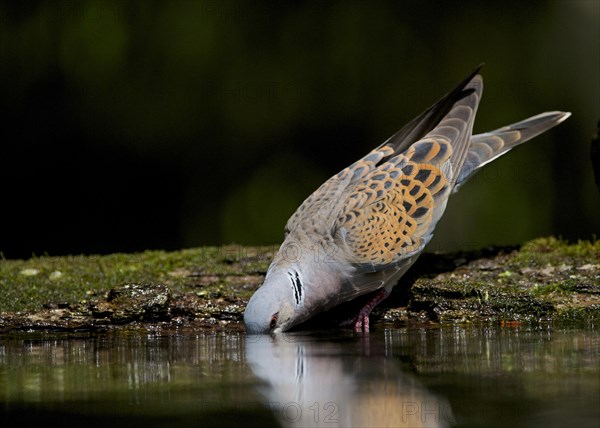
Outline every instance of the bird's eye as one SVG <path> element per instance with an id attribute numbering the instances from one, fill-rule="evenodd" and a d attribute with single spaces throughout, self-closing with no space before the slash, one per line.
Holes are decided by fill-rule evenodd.
<path id="1" fill-rule="evenodd" d="M 276 326 L 277 325 L 277 321 L 279 313 L 278 312 L 274 314 L 273 314 L 271 318 L 269 328 L 270 326 L 270 330 L 273 330 Z"/>

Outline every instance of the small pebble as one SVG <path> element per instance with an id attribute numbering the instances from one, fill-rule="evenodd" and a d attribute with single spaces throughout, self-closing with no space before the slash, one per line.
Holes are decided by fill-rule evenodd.
<path id="1" fill-rule="evenodd" d="M 54 271 L 49 275 L 49 279 L 52 280 L 56 280 L 60 279 L 63 275 L 64 274 L 60 271 Z"/>
<path id="2" fill-rule="evenodd" d="M 38 274 L 40 270 L 32 268 L 28 268 L 20 271 L 20 274 L 26 276 L 34 276 Z"/>

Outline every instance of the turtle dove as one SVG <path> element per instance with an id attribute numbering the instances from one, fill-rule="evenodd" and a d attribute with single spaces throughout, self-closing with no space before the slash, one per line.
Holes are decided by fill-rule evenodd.
<path id="1" fill-rule="evenodd" d="M 350 322 L 356 331 L 369 331 L 369 315 L 373 308 L 388 296 L 398 280 L 415 261 L 432 237 L 434 229 L 444 211 L 449 197 L 460 188 L 477 170 L 515 147 L 564 121 L 571 113 L 547 112 L 484 134 L 472 135 L 472 128 L 483 87 L 480 66 L 444 97 L 371 152 L 329 179 L 304 201 L 285 225 L 285 239 L 268 270 L 263 284 L 252 296 L 245 310 L 244 320 L 248 333 L 276 333 L 286 331 L 319 313 L 369 293 L 369 300 Z"/>

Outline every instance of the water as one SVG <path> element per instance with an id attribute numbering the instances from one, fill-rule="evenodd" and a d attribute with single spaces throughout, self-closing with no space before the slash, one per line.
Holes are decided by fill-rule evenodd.
<path id="1" fill-rule="evenodd" d="M 284 426 L 289 427 L 320 426 L 469 427 L 473 426 L 502 427 L 556 426 L 593 427 L 600 426 L 600 332 L 597 327 L 571 328 L 512 326 L 467 326 L 379 329 L 367 335 L 344 332 L 320 332 L 267 336 L 246 336 L 242 334 L 210 334 L 184 330 L 144 332 L 134 331 L 84 335 L 36 333 L 0 334 L 0 407 L 4 426 L 37 426 L 55 421 L 104 427 L 167 426 Z"/>

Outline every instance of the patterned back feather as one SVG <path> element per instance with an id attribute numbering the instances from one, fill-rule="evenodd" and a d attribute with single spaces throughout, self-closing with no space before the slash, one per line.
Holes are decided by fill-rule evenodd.
<path id="1" fill-rule="evenodd" d="M 439 124 L 405 151 L 379 163 L 374 163 L 372 159 L 385 158 L 394 149 L 386 145 L 380 147 L 369 155 L 339 174 L 342 181 L 345 175 L 356 174 L 356 170 L 365 171 L 353 186 L 347 187 L 343 197 L 345 204 L 334 225 L 334 239 L 344 250 L 349 262 L 376 270 L 403 260 L 420 251 L 431 238 L 433 230 L 444 210 L 456 177 L 466 156 L 476 110 L 480 99 L 482 84 L 481 76 L 474 76 L 465 89 L 473 89 L 469 95 L 459 100 Z"/>

